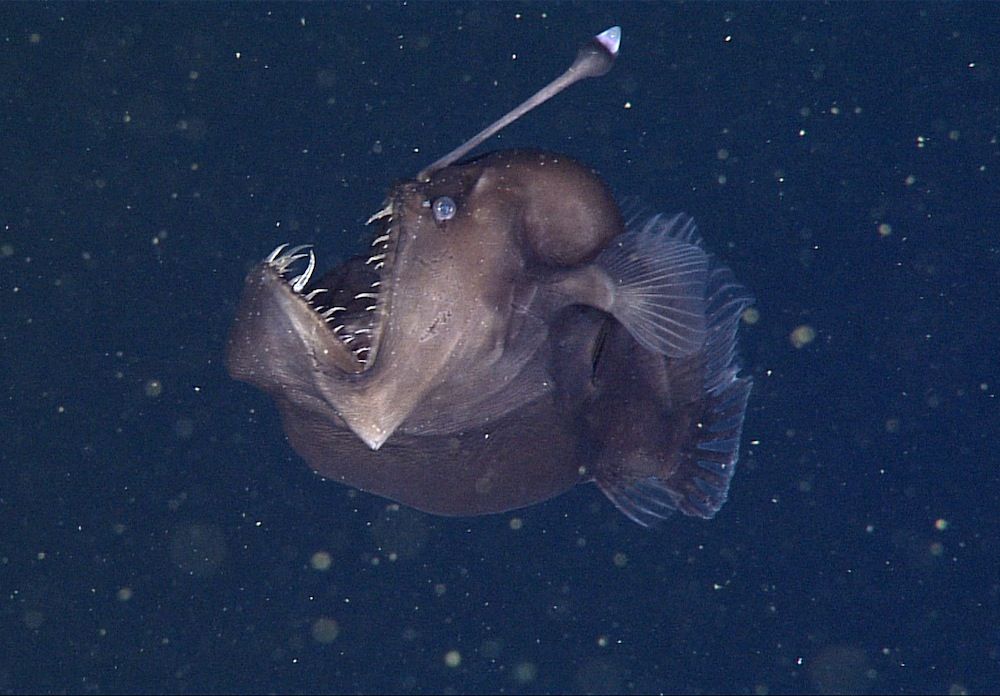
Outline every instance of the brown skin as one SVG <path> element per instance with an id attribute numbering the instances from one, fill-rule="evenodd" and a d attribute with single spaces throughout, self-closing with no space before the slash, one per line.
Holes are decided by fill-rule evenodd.
<path id="1" fill-rule="evenodd" d="M 554 496 L 580 480 L 575 427 L 555 405 L 556 386 L 548 375 L 552 351 L 546 322 L 577 299 L 547 289 L 557 280 L 584 268 L 623 227 L 618 208 L 604 184 L 590 170 L 565 157 L 538 152 L 500 152 L 439 171 L 425 184 L 407 181 L 392 190 L 394 254 L 384 279 L 383 320 L 376 354 L 370 367 L 359 373 L 354 359 L 313 310 L 272 271 L 263 265 L 250 274 L 230 341 L 228 365 L 233 376 L 260 386 L 278 399 L 291 443 L 321 474 L 429 511 L 447 514 L 471 514 L 512 509 Z M 454 219 L 438 222 L 429 203 L 443 195 L 454 199 L 457 209 Z M 548 444 L 539 450 L 523 446 L 537 436 Z"/>
<path id="2" fill-rule="evenodd" d="M 725 501 L 751 381 L 736 376 L 735 339 L 738 316 L 748 300 L 723 266 L 711 270 L 704 307 L 708 338 L 700 350 L 676 359 L 644 349 L 609 312 L 610 279 L 594 259 L 624 231 L 619 210 L 603 183 L 591 170 L 563 156 L 531 151 L 500 152 L 432 173 L 428 182 L 406 181 L 393 188 L 376 244 L 386 266 L 376 276 L 369 258 L 355 259 L 310 285 L 292 289 L 290 268 L 266 261 L 250 272 L 229 341 L 227 365 L 233 377 L 258 386 L 276 399 L 291 446 L 321 475 L 431 513 L 469 516 L 504 511 L 546 500 L 583 481 L 596 481 L 621 510 L 641 524 L 653 524 L 674 509 L 710 518 Z M 381 283 L 375 312 L 365 313 L 369 299 L 341 312 L 341 324 L 370 325 L 370 352 L 361 360 L 304 297 L 317 288 L 345 303 L 370 290 L 373 277 Z M 438 220 L 433 202 L 446 196 L 455 202 L 455 216 Z"/>

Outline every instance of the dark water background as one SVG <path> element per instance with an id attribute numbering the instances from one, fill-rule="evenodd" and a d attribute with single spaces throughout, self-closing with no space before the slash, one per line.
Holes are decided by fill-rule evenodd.
<path id="1" fill-rule="evenodd" d="M 1000 86 L 997 4 L 414 4 L 405 5 L 2 4 L 0 15 L 0 690 L 63 692 L 720 692 L 987 692 L 1000 686 L 1000 580 L 998 414 Z M 617 193 L 695 216 L 707 241 L 757 296 L 759 320 L 741 331 L 744 360 L 756 379 L 730 502 L 712 522 L 676 518 L 655 533 L 635 526 L 590 486 L 514 514 L 472 519 L 436 519 L 321 480 L 287 447 L 270 400 L 224 373 L 221 353 L 245 271 L 280 242 L 315 242 L 324 268 L 362 245 L 364 219 L 377 208 L 390 181 L 415 172 L 563 70 L 580 41 L 617 22 L 624 27 L 622 58 L 609 76 L 577 86 L 492 142 L 491 147 L 538 146 L 571 154 L 597 168 Z"/>

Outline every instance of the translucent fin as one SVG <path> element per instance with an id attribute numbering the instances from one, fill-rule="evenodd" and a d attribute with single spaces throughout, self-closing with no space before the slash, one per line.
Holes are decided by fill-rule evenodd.
<path id="1" fill-rule="evenodd" d="M 727 387 L 735 378 L 740 366 L 736 353 L 736 335 L 743 312 L 754 301 L 749 292 L 736 281 L 731 271 L 725 266 L 712 264 L 708 285 L 709 290 L 706 311 L 708 325 L 704 355 L 705 390 L 714 393 Z"/>
<path id="2" fill-rule="evenodd" d="M 684 214 L 679 214 L 668 218 L 656 215 L 641 227 L 630 230 L 615 240 L 597 259 L 597 263 L 610 277 L 614 287 L 611 314 L 628 329 L 637 342 L 648 350 L 671 357 L 682 357 L 702 349 L 706 336 L 706 285 L 708 277 L 709 257 L 700 246 L 693 220 Z"/>
<path id="3" fill-rule="evenodd" d="M 738 457 L 741 431 L 752 380 L 748 378 L 733 379 L 720 394 L 706 397 L 702 419 L 695 424 L 690 437 L 679 452 L 672 472 L 664 478 L 656 476 L 628 477 L 629 462 L 625 461 L 620 475 L 611 481 L 596 480 L 602 490 L 621 512 L 640 525 L 649 527 L 668 517 L 676 509 L 687 515 L 711 519 L 726 501 Z"/>
<path id="4" fill-rule="evenodd" d="M 753 298 L 735 279 L 730 270 L 704 251 L 705 264 L 701 310 L 703 314 L 703 342 L 692 354 L 664 358 L 665 373 L 648 372 L 627 352 L 607 357 L 619 362 L 607 369 L 620 369 L 631 375 L 631 382 L 641 386 L 643 380 L 664 380 L 671 398 L 653 427 L 642 427 L 626 437 L 611 438 L 601 455 L 603 461 L 594 480 L 625 516 L 644 526 L 653 526 L 676 510 L 690 516 L 712 518 L 725 503 L 738 458 L 741 434 L 752 378 L 739 375 L 736 337 L 742 313 Z M 663 236 L 675 244 L 686 244 L 701 251 L 701 241 L 691 220 L 684 215 L 667 218 L 655 217 L 628 235 Z M 606 419 L 606 427 L 615 427 L 615 420 Z M 626 325 L 631 336 L 639 340 L 632 328 Z"/>
<path id="5" fill-rule="evenodd" d="M 663 520 L 669 517 L 677 508 L 673 492 L 663 486 L 659 480 L 654 478 L 638 479 L 628 484 L 615 484 L 609 485 L 597 480 L 599 487 L 618 509 L 630 519 L 643 527 L 654 527 Z"/>
<path id="6" fill-rule="evenodd" d="M 747 403 L 752 384 L 748 377 L 732 380 L 722 392 L 707 398 L 709 408 L 700 424 L 698 436 L 682 451 L 679 463 L 674 473 L 665 481 L 665 485 L 680 496 L 679 509 L 686 514 L 706 518 L 712 518 L 727 500 L 730 485 L 738 458 L 741 432 Z"/>

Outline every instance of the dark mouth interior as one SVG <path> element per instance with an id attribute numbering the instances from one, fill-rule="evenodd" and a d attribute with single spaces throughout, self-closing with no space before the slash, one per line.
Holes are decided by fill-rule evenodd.
<path id="1" fill-rule="evenodd" d="M 393 235 L 391 203 L 369 219 L 375 230 L 369 256 L 357 256 L 318 277 L 314 277 L 315 257 L 306 245 L 289 249 L 286 244 L 274 251 L 265 261 L 310 308 L 325 321 L 331 332 L 340 339 L 357 360 L 362 371 L 374 361 L 384 308 L 382 300 L 388 269 L 391 262 Z"/>

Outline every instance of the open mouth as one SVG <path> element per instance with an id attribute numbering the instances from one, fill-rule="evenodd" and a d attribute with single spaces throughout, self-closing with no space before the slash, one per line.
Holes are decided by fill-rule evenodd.
<path id="1" fill-rule="evenodd" d="M 391 199 L 365 223 L 374 226 L 375 232 L 368 256 L 356 257 L 315 279 L 316 257 L 309 245 L 290 247 L 287 243 L 278 247 L 262 262 L 281 279 L 287 288 L 296 295 L 309 310 L 325 323 L 332 335 L 339 339 L 357 372 L 363 372 L 374 363 L 387 311 L 388 286 L 397 235 L 393 214 L 393 204 Z"/>

